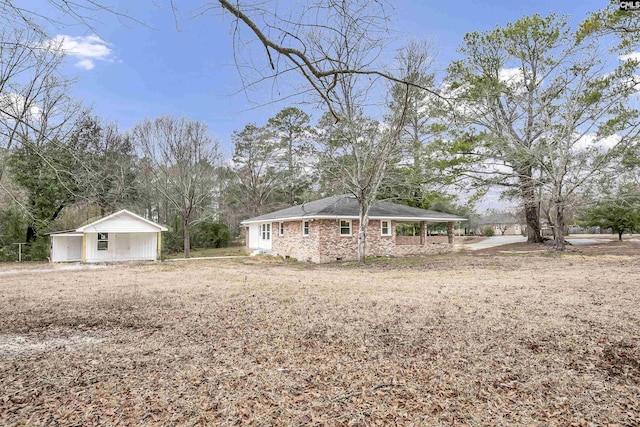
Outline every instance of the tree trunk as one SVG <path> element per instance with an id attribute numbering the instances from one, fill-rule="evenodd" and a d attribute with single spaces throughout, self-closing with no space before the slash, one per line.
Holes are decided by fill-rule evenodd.
<path id="1" fill-rule="evenodd" d="M 453 244 L 454 242 L 454 223 L 452 222 L 448 222 L 447 224 L 447 228 L 448 244 Z"/>
<path id="2" fill-rule="evenodd" d="M 360 264 L 364 264 L 366 259 L 366 231 L 368 224 L 368 209 L 365 208 L 362 201 L 360 201 L 359 216 L 358 239 L 358 260 Z"/>
<path id="3" fill-rule="evenodd" d="M 565 228 L 564 219 L 564 208 L 562 200 L 556 200 L 556 228 L 555 226 L 554 231 L 556 242 L 556 249 L 559 251 L 564 251 L 566 248 L 564 234 L 564 226 Z"/>
<path id="4" fill-rule="evenodd" d="M 188 218 L 183 218 L 183 235 L 184 257 L 189 259 L 190 255 L 190 241 L 189 222 Z"/>
<path id="5" fill-rule="evenodd" d="M 36 240 L 37 235 L 37 231 L 34 225 L 33 224 L 29 224 L 27 228 L 26 237 L 25 243 L 30 243 Z"/>
<path id="6" fill-rule="evenodd" d="M 287 194 L 287 202 L 288 206 L 294 206 L 294 186 L 293 182 L 294 178 L 293 169 L 293 134 L 291 129 L 289 133 L 288 144 L 288 186 L 289 186 Z"/>
<path id="7" fill-rule="evenodd" d="M 619 241 L 622 241 L 623 230 L 619 231 L 618 230 Z"/>
<path id="8" fill-rule="evenodd" d="M 530 171 L 524 173 L 520 173 L 520 187 L 521 193 L 524 203 L 525 216 L 527 225 L 527 243 L 541 243 L 543 240 L 541 235 L 541 231 L 539 217 L 539 208 L 535 194 L 535 184 L 532 179 Z"/>

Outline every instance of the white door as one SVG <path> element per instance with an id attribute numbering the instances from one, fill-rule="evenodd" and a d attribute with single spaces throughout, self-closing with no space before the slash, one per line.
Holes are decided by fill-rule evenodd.
<path id="1" fill-rule="evenodd" d="M 130 245 L 131 241 L 130 234 L 122 233 L 117 233 L 115 236 L 115 259 L 121 260 L 125 260 L 130 259 L 131 253 Z"/>
<path id="2" fill-rule="evenodd" d="M 70 261 L 77 261 L 81 260 L 82 256 L 82 241 L 83 241 L 82 237 L 66 237 L 67 245 L 67 259 Z"/>
<path id="3" fill-rule="evenodd" d="M 258 224 L 250 224 L 249 227 L 249 242 L 248 247 L 251 249 L 259 249 L 260 247 L 260 225 Z"/>
<path id="4" fill-rule="evenodd" d="M 271 231 L 272 223 L 264 223 L 260 225 L 260 249 L 271 250 L 272 246 L 272 229 Z"/>

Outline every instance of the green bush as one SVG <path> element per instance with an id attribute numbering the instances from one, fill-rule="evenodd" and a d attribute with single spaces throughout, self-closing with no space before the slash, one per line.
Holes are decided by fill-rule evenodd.
<path id="1" fill-rule="evenodd" d="M 28 245 L 24 245 L 23 254 L 23 261 L 47 261 L 49 257 L 49 251 L 50 247 L 49 240 L 48 236 L 38 236 L 35 241 Z"/>
<path id="2" fill-rule="evenodd" d="M 168 231 L 163 234 L 163 250 L 169 253 L 178 253 L 183 251 L 183 230 L 181 222 L 178 216 L 176 216 L 171 224 L 168 224 Z"/>
<path id="3" fill-rule="evenodd" d="M 0 262 L 11 262 L 16 261 L 18 260 L 17 249 L 17 244 L 13 250 L 9 247 L 8 246 L 0 247 Z"/>
<path id="4" fill-rule="evenodd" d="M 488 226 L 484 228 L 483 233 L 484 236 L 490 237 L 495 235 L 495 232 L 493 228 L 494 227 Z"/>
<path id="5" fill-rule="evenodd" d="M 228 247 L 231 237 L 231 233 L 228 226 L 225 224 L 208 222 L 206 223 L 202 223 L 195 227 L 192 236 L 192 246 L 200 248 L 217 248 Z"/>
<path id="6" fill-rule="evenodd" d="M 24 242 L 26 234 L 27 224 L 25 216 L 16 208 L 10 208 L 0 212 L 0 262 L 14 261 L 18 261 L 18 246 L 14 243 Z"/>

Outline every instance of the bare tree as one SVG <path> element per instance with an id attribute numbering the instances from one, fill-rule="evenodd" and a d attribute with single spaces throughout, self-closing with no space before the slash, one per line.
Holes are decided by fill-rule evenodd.
<path id="1" fill-rule="evenodd" d="M 48 228 L 51 222 L 57 218 L 62 209 L 81 196 L 77 183 L 78 167 L 84 167 L 68 138 L 74 127 L 74 119 L 80 112 L 80 105 L 68 96 L 72 81 L 59 75 L 58 69 L 63 57 L 60 46 L 46 39 L 36 29 L 7 26 L 0 28 L 0 150 L 7 154 L 0 156 L 0 188 L 28 217 L 27 242 L 35 241 L 39 230 Z M 8 186 L 2 178 L 10 162 L 13 172 L 11 179 L 20 187 Z"/>
<path id="2" fill-rule="evenodd" d="M 433 92 L 419 81 L 407 80 L 407 72 L 398 76 L 383 70 L 380 58 L 390 38 L 388 8 L 387 2 L 372 2 L 365 0 L 330 0 L 306 2 L 285 15 L 275 13 L 272 2 L 234 2 L 219 0 L 213 2 L 235 17 L 237 23 L 244 25 L 263 47 L 266 54 L 269 71 L 259 75 L 256 81 L 297 73 L 304 80 L 303 92 L 314 93 L 327 109 L 334 122 L 342 122 L 329 130 L 332 136 L 327 138 L 329 151 L 342 150 L 337 157 L 341 159 L 332 170 L 340 176 L 339 182 L 358 199 L 360 206 L 360 223 L 358 233 L 358 258 L 363 263 L 366 255 L 366 233 L 369 209 L 376 198 L 398 144 L 405 117 L 405 108 L 397 108 L 380 127 L 365 116 L 364 110 L 382 106 L 389 82 L 401 83 L 405 89 L 404 99 L 401 90 L 398 99 L 402 105 L 407 105 L 408 89 L 414 87 Z M 240 25 L 236 25 L 234 40 L 238 44 L 241 39 Z M 363 141 L 362 135 L 372 136 L 371 141 Z M 238 65 L 241 69 L 245 64 L 239 59 Z M 339 148 L 333 144 L 340 140 Z M 377 134 L 371 131 L 377 127 Z"/>
<path id="3" fill-rule="evenodd" d="M 389 27 L 391 5 L 385 1 L 351 0 L 318 0 L 289 5 L 287 13 L 277 13 L 277 1 L 243 1 L 213 0 L 199 12 L 205 12 L 218 6 L 235 18 L 234 41 L 240 74 L 245 76 L 247 63 L 242 61 L 241 52 L 249 44 L 242 41 L 241 25 L 247 28 L 263 48 L 266 55 L 268 70 L 260 69 L 257 79 L 244 83 L 248 87 L 258 82 L 295 73 L 304 79 L 303 92 L 316 93 L 336 121 L 345 115 L 340 111 L 346 101 L 339 81 L 356 76 L 364 76 L 361 82 L 373 86 L 380 78 L 386 81 L 404 83 L 435 94 L 429 86 L 405 80 L 383 70 L 380 57 L 391 37 Z"/>
<path id="4" fill-rule="evenodd" d="M 203 123 L 186 119 L 165 116 L 152 121 L 147 119 L 135 127 L 132 134 L 141 155 L 149 166 L 148 171 L 154 179 L 154 187 L 178 212 L 182 221 L 184 236 L 184 255 L 187 259 L 190 255 L 190 227 L 199 221 L 209 218 L 213 215 L 213 209 L 216 169 L 219 158 L 218 144 L 211 139 L 207 126 Z"/>
<path id="5" fill-rule="evenodd" d="M 69 125 L 79 110 L 79 106 L 68 95 L 71 80 L 61 77 L 58 72 L 63 56 L 60 46 L 39 36 L 37 32 L 30 30 L 11 31 L 4 27 L 0 32 L 0 148 L 8 150 L 23 142 L 38 145 L 48 141 L 63 139 L 71 129 Z M 0 165 L 0 176 L 2 173 L 2 165 Z"/>
<path id="6" fill-rule="evenodd" d="M 366 241 L 369 218 L 369 212 L 387 175 L 387 170 L 394 155 L 399 154 L 398 136 L 399 132 L 397 123 L 383 124 L 366 117 L 359 111 L 353 117 L 343 116 L 337 123 L 325 118 L 321 141 L 324 147 L 321 157 L 320 166 L 325 174 L 329 176 L 339 188 L 352 194 L 359 201 L 358 252 L 359 262 L 364 263 L 366 255 Z"/>

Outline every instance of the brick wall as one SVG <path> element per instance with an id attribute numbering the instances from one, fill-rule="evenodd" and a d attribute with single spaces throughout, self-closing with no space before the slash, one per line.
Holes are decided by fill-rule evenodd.
<path id="1" fill-rule="evenodd" d="M 294 258 L 300 261 L 317 263 L 321 262 L 319 258 L 318 241 L 319 243 L 319 232 L 318 221 L 309 221 L 309 236 L 302 236 L 302 221 L 287 221 L 282 224 L 284 224 L 284 232 L 283 236 L 279 236 L 279 229 L 280 223 L 276 222 L 272 223 L 272 255 Z"/>
<path id="2" fill-rule="evenodd" d="M 272 255 L 295 258 L 300 261 L 319 263 L 334 262 L 338 260 L 357 260 L 357 244 L 358 220 L 352 220 L 351 236 L 340 236 L 340 229 L 339 220 L 323 219 L 318 219 L 309 222 L 309 236 L 302 236 L 302 221 L 292 221 L 284 222 L 284 236 L 279 236 L 279 222 L 272 223 Z M 392 236 L 381 236 L 381 225 L 379 220 L 370 220 L 367 230 L 367 241 L 366 252 L 367 256 L 400 256 L 433 254 L 451 252 L 452 246 L 442 242 L 442 238 L 426 236 L 426 226 L 422 225 L 422 236 L 416 236 L 415 244 L 407 244 L 409 239 L 398 238 L 405 244 L 396 244 L 395 227 L 395 222 L 391 221 Z M 419 244 L 420 240 L 425 241 L 424 245 Z"/>
<path id="3" fill-rule="evenodd" d="M 366 256 L 399 256 L 432 254 L 450 252 L 453 248 L 446 243 L 432 242 L 432 238 L 426 236 L 426 227 L 423 223 L 421 229 L 424 236 L 417 236 L 417 244 L 411 245 L 396 245 L 395 222 L 391 221 L 392 236 L 381 236 L 381 225 L 379 220 L 370 220 L 367 229 Z M 321 232 L 319 245 L 320 255 L 320 262 L 333 262 L 337 260 L 357 260 L 357 232 L 359 220 L 352 220 L 352 235 L 348 237 L 340 235 L 339 220 L 319 220 Z M 420 239 L 426 242 L 423 246 L 419 244 Z M 405 241 L 401 243 L 409 243 Z"/>

